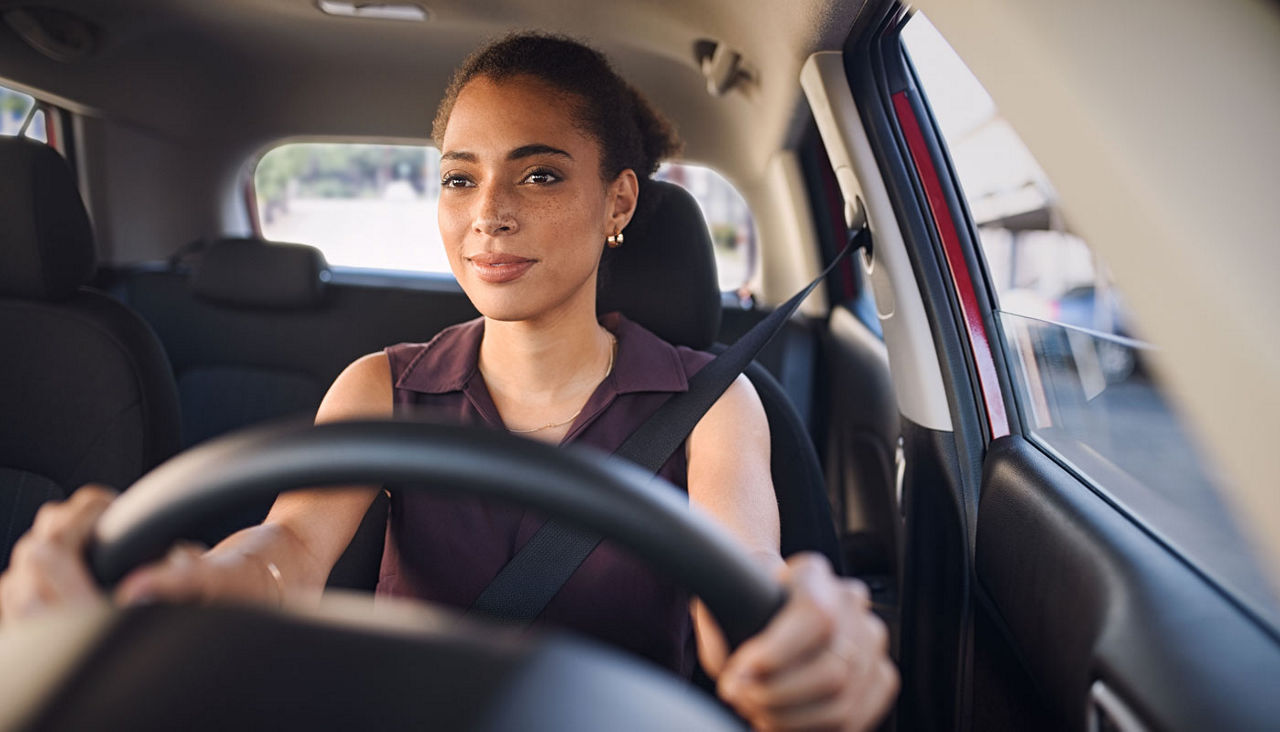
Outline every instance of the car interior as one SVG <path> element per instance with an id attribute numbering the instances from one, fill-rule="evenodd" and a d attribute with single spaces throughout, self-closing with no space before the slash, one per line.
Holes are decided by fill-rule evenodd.
<path id="1" fill-rule="evenodd" d="M 1280 11 L 1262 1 L 1139 3 L 1110 15 L 1098 3 L 1050 4 L 808 0 L 793 3 L 675 2 L 343 2 L 339 0 L 0 0 L 0 89 L 32 101 L 11 114 L 0 94 L 0 335 L 8 345 L 0 374 L 0 570 L 41 504 L 95 481 L 123 490 L 89 552 L 98 575 L 115 579 L 181 538 L 210 544 L 261 519 L 280 490 L 361 480 L 441 486 L 515 501 L 613 538 L 687 585 L 741 641 L 776 609 L 780 590 L 715 528 L 626 467 L 584 451 L 541 449 L 515 437 L 413 423 L 307 427 L 329 385 L 351 361 L 395 343 L 418 342 L 479 315 L 450 275 L 334 263 L 319 242 L 274 239 L 266 225 L 276 204 L 254 178 L 266 154 L 286 144 L 345 143 L 431 149 L 430 122 L 453 69 L 474 47 L 514 29 L 554 30 L 593 44 L 674 123 L 686 143 L 682 161 L 722 175 L 751 209 L 737 244 L 750 264 L 742 282 L 726 289 L 717 218 L 694 184 L 658 181 L 620 249 L 605 249 L 598 312 L 619 311 L 674 344 L 721 352 L 821 273 L 865 224 L 871 242 L 838 263 L 746 370 L 768 414 L 783 556 L 818 551 L 843 575 L 862 579 L 887 626 L 903 686 L 882 730 L 1266 730 L 1280 719 L 1279 511 L 1269 490 L 1280 468 L 1264 437 L 1279 434 L 1280 375 L 1274 294 L 1264 281 L 1280 255 L 1264 250 L 1267 180 L 1274 191 L 1280 95 L 1268 80 L 1280 53 Z M 441 608 L 367 601 L 377 581 L 388 508 L 380 495 L 332 575 L 320 608 L 155 605 L 110 608 L 0 627 L 0 729 L 430 726 L 449 729 L 734 729 L 743 725 L 707 690 L 569 633 L 523 634 Z M 1047 203 L 988 214 L 945 102 L 970 82 L 948 77 L 936 92 L 921 28 L 927 16 L 971 68 L 1053 182 Z M 996 228 L 1038 246 L 1043 229 L 1085 240 L 1125 294 L 1124 327 L 1100 333 L 1109 280 L 1066 281 L 1061 298 L 1022 313 L 1012 303 L 1057 275 L 1044 275 L 1010 295 L 1001 283 L 1036 262 L 1032 245 L 995 249 Z M 1224 189 L 1193 194 L 1222 223 L 1215 263 L 1205 265 L 1183 178 L 1218 172 Z M 1249 123 L 1237 129 L 1218 87 L 1248 90 Z M 1126 107 L 1122 63 L 1150 80 Z M 1235 379 L 1213 371 L 1211 353 L 1243 366 Z M 1064 313 L 1084 297 L 1092 320 L 1080 328 Z M 1175 93 L 1205 100 L 1187 115 L 1173 115 Z M 1190 59 L 1174 49 L 1188 37 L 1212 49 Z M 1107 422 L 1135 402 L 1148 422 Z M 1117 446 L 1135 445 L 1155 467 L 1128 462 Z M 1210 328 L 1225 311 L 1238 328 Z"/>

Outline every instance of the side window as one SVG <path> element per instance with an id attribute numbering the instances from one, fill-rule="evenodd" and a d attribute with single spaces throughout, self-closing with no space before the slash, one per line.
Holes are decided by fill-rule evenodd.
<path id="1" fill-rule="evenodd" d="M 1253 564 L 1239 559 L 1250 553 L 1215 487 L 1215 477 L 1150 366 L 1159 349 L 1144 340 L 1106 266 L 1073 227 L 1045 173 L 978 80 L 923 14 L 915 13 L 902 32 L 902 41 L 945 143 L 975 226 L 1006 345 L 1006 354 L 1027 435 L 1105 495 L 1264 612 L 1280 616 L 1264 581 Z"/>
<path id="2" fill-rule="evenodd" d="M 29 95 L 0 86 L 0 135 L 9 136 L 21 135 L 47 143 L 46 133 L 45 113 L 35 98 Z"/>
<path id="3" fill-rule="evenodd" d="M 337 142 L 283 144 L 265 153 L 254 168 L 253 179 L 259 230 L 266 239 L 304 243 L 318 247 L 334 267 L 450 274 L 449 266 L 440 242 L 436 219 L 436 205 L 439 194 L 439 151 L 426 145 L 392 145 Z M 710 169 L 691 165 L 665 164 L 656 177 L 686 186 L 700 203 L 712 230 L 722 289 L 735 290 L 751 277 L 754 259 L 755 227 L 745 201 L 726 180 Z"/>
<path id="4" fill-rule="evenodd" d="M 695 165 L 676 163 L 666 163 L 660 167 L 654 178 L 678 184 L 688 189 L 699 203 L 710 228 L 715 252 L 720 289 L 724 291 L 735 291 L 745 286 L 754 274 L 755 264 L 756 230 L 754 221 L 747 203 L 732 184 L 712 169 Z"/>

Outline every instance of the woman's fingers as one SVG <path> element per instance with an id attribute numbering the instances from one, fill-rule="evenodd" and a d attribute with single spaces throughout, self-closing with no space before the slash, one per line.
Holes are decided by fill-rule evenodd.
<path id="1" fill-rule="evenodd" d="M 898 691 L 898 677 L 896 669 L 888 659 L 879 659 L 869 667 L 869 673 L 859 677 L 836 696 L 823 702 L 769 710 L 764 714 L 769 728 L 792 731 L 840 731 L 869 729 L 881 719 L 888 710 Z"/>
<path id="2" fill-rule="evenodd" d="M 284 600 L 284 587 L 279 568 L 272 563 L 235 547 L 220 546 L 211 550 L 194 543 L 181 543 L 174 546 L 163 560 L 136 570 L 124 578 L 116 590 L 113 599 L 122 604 L 134 604 L 156 600 L 182 602 L 233 601 L 257 604 L 280 605 Z"/>
<path id="3" fill-rule="evenodd" d="M 791 592 L 786 606 L 762 633 L 741 646 L 726 662 L 720 685 L 721 695 L 758 728 L 796 730 L 819 729 L 844 730 L 865 729 L 881 717 L 897 692 L 897 673 L 888 657 L 888 635 L 883 623 L 869 610 L 869 595 L 862 583 L 836 578 L 823 558 L 810 555 L 790 559 L 782 578 Z"/>
<path id="4" fill-rule="evenodd" d="M 34 615 L 56 607 L 97 601 L 102 595 L 85 562 L 84 549 L 94 527 L 117 494 L 101 486 L 88 485 L 78 490 L 67 501 L 47 503 L 39 509 L 31 529 L 15 545 L 7 571 L 0 578 L 0 619 L 7 620 Z M 239 550 L 205 552 L 205 548 L 194 544 L 178 544 L 160 561 L 131 573 L 115 588 L 114 600 L 124 604 L 160 599 L 175 601 L 201 601 L 217 598 L 280 603 L 283 599 L 283 581 L 276 565 Z"/>
<path id="5" fill-rule="evenodd" d="M 10 565 L 0 580 L 0 617 L 10 620 L 37 614 L 48 608 L 95 601 L 101 595 L 83 560 L 84 547 L 98 519 L 115 497 L 115 492 L 99 485 L 87 485 L 76 491 L 67 501 L 46 503 L 38 510 L 31 529 L 16 543 L 10 558 Z"/>
<path id="6" fill-rule="evenodd" d="M 98 519 L 118 494 L 102 485 L 87 484 L 74 492 L 66 501 L 45 503 L 38 510 L 29 533 L 37 540 L 71 550 L 82 550 Z"/>
<path id="7" fill-rule="evenodd" d="M 746 702 L 764 709 L 784 709 L 828 700 L 838 695 L 844 690 L 851 672 L 850 662 L 832 652 L 821 650 L 802 663 L 767 676 L 757 678 L 745 686 L 740 693 Z"/>
<path id="8" fill-rule="evenodd" d="M 881 621 L 870 613 L 849 618 L 849 628 L 840 635 L 853 652 L 830 649 L 813 663 L 766 680 L 757 694 L 770 719 L 781 729 L 862 729 L 879 719 L 896 693 L 897 673 L 887 654 L 887 634 Z"/>
<path id="9" fill-rule="evenodd" d="M 202 546 L 189 543 L 179 543 L 172 548 L 163 560 L 139 569 L 126 576 L 115 590 L 114 599 L 120 604 L 136 604 L 161 599 L 172 601 L 194 601 L 203 599 L 208 595 L 211 581 L 208 564 L 200 560 L 206 549 Z"/>
<path id="10" fill-rule="evenodd" d="M 791 558 L 782 572 L 782 580 L 789 590 L 788 603 L 761 633 L 742 644 L 726 663 L 725 674 L 747 677 L 762 677 L 795 664 L 829 646 L 836 634 L 841 616 L 845 613 L 864 610 L 866 606 L 865 592 L 851 591 L 837 583 L 825 558 L 815 554 L 804 554 Z"/>

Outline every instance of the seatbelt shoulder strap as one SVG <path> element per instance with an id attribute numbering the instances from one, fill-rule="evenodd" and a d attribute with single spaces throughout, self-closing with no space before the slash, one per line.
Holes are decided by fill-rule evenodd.
<path id="1" fill-rule="evenodd" d="M 736 342 L 690 378 L 688 391 L 675 394 L 630 435 L 613 454 L 633 462 L 655 474 L 687 438 L 700 420 L 761 350 L 772 340 L 803 301 L 851 251 L 870 245 L 870 233 L 864 225 L 855 232 L 846 246 L 811 283 L 755 325 Z M 522 626 L 532 623 L 599 543 L 600 537 L 573 529 L 553 520 L 548 520 L 500 571 L 471 606 L 469 612 L 504 620 Z"/>

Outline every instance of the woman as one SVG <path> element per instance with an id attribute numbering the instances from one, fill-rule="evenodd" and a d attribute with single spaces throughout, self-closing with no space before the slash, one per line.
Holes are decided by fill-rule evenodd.
<path id="1" fill-rule="evenodd" d="M 596 289 L 602 250 L 625 239 L 623 233 L 644 198 L 644 182 L 679 145 L 666 122 L 592 50 L 564 38 L 518 33 L 477 52 L 456 72 L 432 130 L 442 152 L 439 225 L 452 270 L 483 318 L 444 331 L 430 343 L 401 345 L 358 359 L 337 378 L 318 411 L 317 422 L 383 416 L 423 406 L 553 443 L 575 440 L 611 450 L 710 357 L 670 345 L 616 314 L 597 320 Z M 766 629 L 730 655 L 711 616 L 664 581 L 604 544 L 586 561 L 541 618 L 597 635 L 687 674 L 690 624 L 702 665 L 717 679 L 720 696 L 761 729 L 863 729 L 880 718 L 896 691 L 897 675 L 887 658 L 884 626 L 869 612 L 865 587 L 836 577 L 819 557 L 780 558 L 778 519 L 769 468 L 769 434 L 763 408 L 749 381 L 740 377 L 698 424 L 685 446 L 659 471 L 737 536 L 791 591 L 787 605 Z M 336 491 L 298 491 L 281 496 L 263 524 L 237 533 L 207 552 L 178 546 L 165 561 L 132 573 L 116 590 L 115 601 L 126 603 L 150 599 L 229 599 L 273 603 L 319 597 L 330 570 L 352 537 L 378 487 L 355 486 Z M 537 520 L 518 511 L 476 502 L 447 502 L 394 493 L 379 594 L 409 595 L 466 606 L 537 527 Z M 96 597 L 79 555 L 94 522 L 111 500 L 110 491 L 87 485 L 62 504 L 44 507 L 0 583 L 0 611 L 6 619 Z"/>

